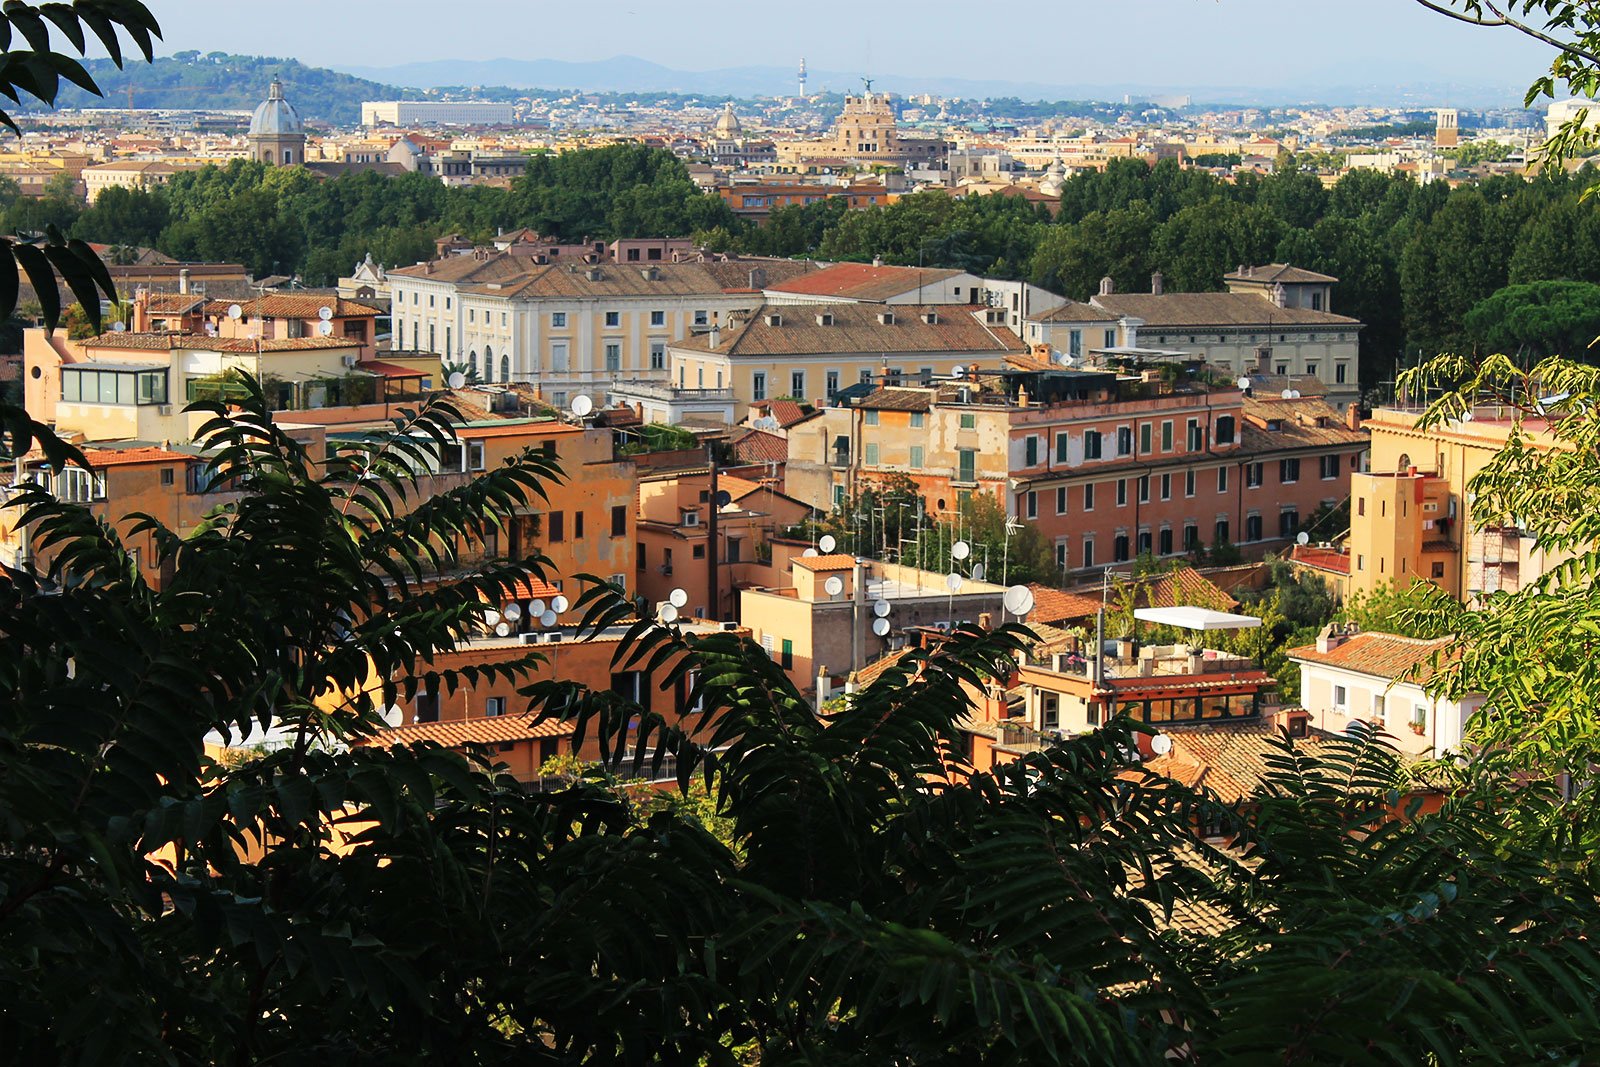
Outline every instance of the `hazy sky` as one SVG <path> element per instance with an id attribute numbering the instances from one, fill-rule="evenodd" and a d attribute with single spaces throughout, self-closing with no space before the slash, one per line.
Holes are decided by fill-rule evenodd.
<path id="1" fill-rule="evenodd" d="M 318 66 L 383 66 L 428 59 L 544 58 L 590 60 L 630 54 L 688 71 L 751 65 L 790 66 L 804 54 L 813 70 L 911 74 L 928 69 L 952 76 L 1058 83 L 1130 83 L 1203 85 L 1396 84 L 1426 80 L 1523 87 L 1549 63 L 1548 49 L 1505 30 L 1474 29 L 1428 12 L 1412 0 L 978 0 L 856 5 L 768 5 L 740 0 L 275 0 L 146 0 L 165 29 L 165 52 L 193 49 L 290 56 Z"/>

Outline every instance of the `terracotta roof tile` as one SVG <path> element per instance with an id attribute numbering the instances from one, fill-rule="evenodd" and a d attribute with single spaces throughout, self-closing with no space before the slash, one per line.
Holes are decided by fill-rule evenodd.
<path id="1" fill-rule="evenodd" d="M 1028 617 L 1030 623 L 1040 623 L 1055 624 L 1085 618 L 1093 618 L 1101 608 L 1102 601 L 1099 593 L 1070 592 L 1033 583 L 1029 585 L 1035 599 L 1035 607 Z"/>
<path id="2" fill-rule="evenodd" d="M 187 462 L 194 457 L 154 446 L 123 449 L 110 448 L 102 449 L 89 448 L 84 450 L 85 457 L 94 469 L 103 469 L 116 466 L 129 466 L 153 463 Z"/>
<path id="3" fill-rule="evenodd" d="M 1231 272 L 1223 276 L 1225 280 L 1235 280 L 1248 282 L 1297 284 L 1336 283 L 1339 279 L 1323 274 L 1281 263 L 1273 263 L 1259 266 L 1249 266 L 1240 271 Z"/>
<path id="4" fill-rule="evenodd" d="M 1336 573 L 1349 575 L 1351 569 L 1351 561 L 1348 553 L 1335 549 L 1325 549 L 1310 545 L 1295 545 L 1291 552 L 1291 561 L 1307 566 Z"/>
<path id="5" fill-rule="evenodd" d="M 870 302 L 879 302 L 902 295 L 923 285 L 933 284 L 964 273 L 958 270 L 875 265 L 856 263 L 839 263 L 805 275 L 768 285 L 769 290 L 788 294 L 822 296 Z"/>
<path id="6" fill-rule="evenodd" d="M 361 317 L 374 317 L 380 314 L 380 309 L 368 304 L 331 295 L 305 294 L 271 294 L 247 301 L 238 302 L 246 318 L 261 317 L 295 319 L 318 319 L 321 308 L 328 307 L 336 318 Z M 226 316 L 233 301 L 213 300 L 207 303 L 206 314 L 218 317 Z"/>
<path id="7" fill-rule="evenodd" d="M 830 354 L 869 354 L 875 357 L 905 354 L 977 356 L 1027 352 L 1028 348 L 1012 331 L 1002 326 L 989 326 L 979 321 L 972 308 L 943 305 L 920 306 L 896 305 L 892 324 L 879 321 L 884 308 L 866 304 L 834 303 L 830 304 L 771 305 L 720 332 L 718 345 L 712 349 L 709 332 L 682 342 L 678 347 L 692 351 L 712 351 L 734 357 L 751 356 Z M 818 316 L 832 316 L 829 325 L 818 325 Z M 935 312 L 935 322 L 925 322 L 924 312 Z M 772 312 L 779 317 L 776 326 L 768 321 Z"/>
<path id="8" fill-rule="evenodd" d="M 853 569 L 855 562 L 855 557 L 847 554 L 831 554 L 812 557 L 797 557 L 792 561 L 795 565 L 814 572 L 840 571 Z"/>
<path id="9" fill-rule="evenodd" d="M 785 463 L 788 457 L 788 444 L 785 438 L 762 430 L 748 429 L 737 434 L 730 440 L 730 446 L 736 462 L 749 464 L 764 463 Z"/>
<path id="10" fill-rule="evenodd" d="M 1120 316 L 1087 303 L 1069 300 L 1065 304 L 1045 312 L 1027 316 L 1028 321 L 1044 323 L 1067 323 L 1088 322 L 1111 323 L 1117 322 Z"/>
<path id="11" fill-rule="evenodd" d="M 1208 293 L 1118 294 L 1094 296 L 1091 303 L 1115 314 L 1134 316 L 1144 321 L 1144 329 L 1252 326 L 1264 331 L 1287 327 L 1304 328 L 1311 327 L 1353 329 L 1362 326 L 1358 320 L 1328 312 L 1281 307 L 1255 293 Z"/>
<path id="12" fill-rule="evenodd" d="M 1289 659 L 1327 665 L 1386 680 L 1402 679 L 1423 685 L 1431 679 L 1438 665 L 1453 655 L 1454 638 L 1425 640 L 1384 633 L 1371 632 L 1349 635 L 1327 652 L 1319 652 L 1315 644 L 1287 650 L 1286 655 Z"/>
<path id="13" fill-rule="evenodd" d="M 258 340 L 247 338 L 226 338 L 184 333 L 117 333 L 113 332 L 87 339 L 81 343 L 86 348 L 101 348 L 132 351 L 154 351 L 193 350 L 228 353 L 247 353 L 360 348 L 360 342 L 342 338 L 316 336 L 299 338 Z"/>
<path id="14" fill-rule="evenodd" d="M 369 746 L 391 746 L 430 741 L 449 747 L 496 744 L 527 740 L 570 736 L 574 731 L 572 724 L 556 720 L 546 720 L 535 725 L 532 715 L 503 715 L 494 717 L 412 724 L 387 729 L 356 743 Z"/>
<path id="15" fill-rule="evenodd" d="M 930 410 L 935 398 L 935 390 L 929 389 L 890 386 L 877 389 L 855 405 L 863 409 L 926 412 Z"/>
<path id="16" fill-rule="evenodd" d="M 1173 747 L 1169 753 L 1144 760 L 1143 769 L 1169 777 L 1188 786 L 1210 788 L 1225 802 L 1233 803 L 1246 799 L 1256 792 L 1271 771 L 1267 759 L 1279 751 L 1274 741 L 1279 735 L 1277 726 L 1267 721 L 1250 721 L 1162 727 L 1161 732 L 1172 739 Z M 1314 757 L 1327 743 L 1328 736 L 1314 729 L 1306 737 L 1295 739 L 1296 747 Z"/>

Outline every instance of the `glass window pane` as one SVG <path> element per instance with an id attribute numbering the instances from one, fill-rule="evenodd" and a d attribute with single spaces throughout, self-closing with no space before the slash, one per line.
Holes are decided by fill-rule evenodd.
<path id="1" fill-rule="evenodd" d="M 117 386 L 117 404 L 132 406 L 135 402 L 136 376 L 131 374 L 115 374 Z"/>
<path id="2" fill-rule="evenodd" d="M 98 372 L 98 394 L 100 403 L 111 404 L 117 403 L 117 375 L 110 372 Z"/>
<path id="3" fill-rule="evenodd" d="M 80 399 L 80 387 L 82 372 L 64 371 L 62 377 L 62 400 L 74 402 Z"/>

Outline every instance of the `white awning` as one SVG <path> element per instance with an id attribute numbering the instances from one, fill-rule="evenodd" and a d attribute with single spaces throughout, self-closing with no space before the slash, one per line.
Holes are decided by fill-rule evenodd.
<path id="1" fill-rule="evenodd" d="M 1192 606 L 1178 606 L 1165 608 L 1139 608 L 1133 613 L 1137 621 L 1198 631 L 1242 629 L 1260 627 L 1261 620 L 1255 617 L 1218 611 Z"/>

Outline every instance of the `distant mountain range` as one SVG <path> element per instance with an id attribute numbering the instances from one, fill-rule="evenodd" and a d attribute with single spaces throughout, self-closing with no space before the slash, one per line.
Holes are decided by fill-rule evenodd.
<path id="1" fill-rule="evenodd" d="M 1516 106 L 1525 85 L 1462 84 L 1449 79 L 1399 86 L 1375 73 L 1344 68 L 1311 74 L 1293 89 L 1240 86 L 1197 87 L 1180 85 L 1051 83 L 949 77 L 932 71 L 913 75 L 885 73 L 874 77 L 874 89 L 900 94 L 928 93 L 949 97 L 982 98 L 1014 97 L 1026 100 L 1116 100 L 1187 93 L 1198 103 L 1210 102 L 1262 106 L 1302 103 L 1499 108 Z M 679 70 L 633 56 L 619 56 L 604 60 L 578 62 L 548 59 L 437 60 L 384 67 L 345 67 L 346 72 L 377 81 L 420 88 L 472 86 L 628 92 L 668 92 L 741 97 L 792 95 L 798 91 L 796 70 L 769 66 L 744 66 L 705 71 Z M 862 87 L 860 72 L 811 70 L 808 91 L 852 92 Z M 1354 80 L 1370 74 L 1367 85 Z"/>

